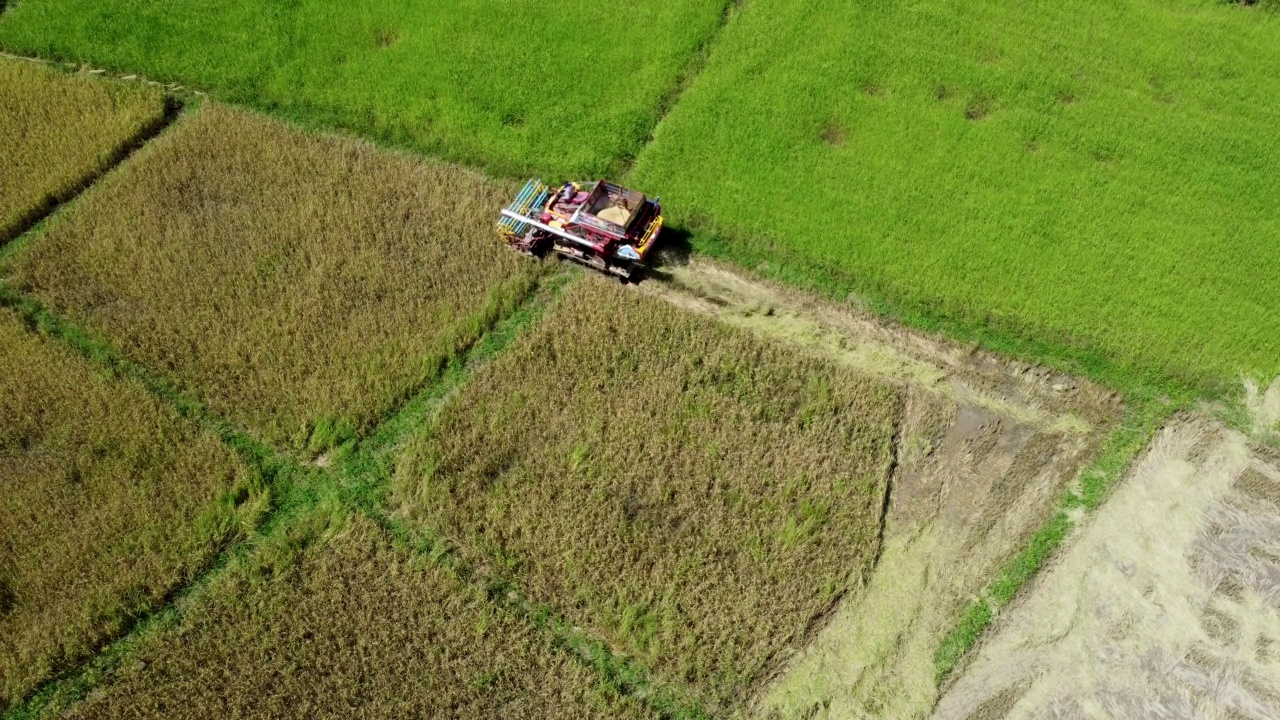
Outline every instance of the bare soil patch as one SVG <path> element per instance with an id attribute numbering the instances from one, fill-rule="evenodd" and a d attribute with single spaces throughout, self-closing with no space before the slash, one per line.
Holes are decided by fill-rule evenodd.
<path id="1" fill-rule="evenodd" d="M 1280 458 L 1236 432 L 1203 418 L 1182 418 L 1166 427 L 1114 495 L 1082 529 L 1074 542 L 999 621 L 964 672 L 942 698 L 934 716 L 940 720 L 1049 717 L 1074 719 L 1124 717 L 1269 719 L 1280 715 L 1280 570 Z"/>

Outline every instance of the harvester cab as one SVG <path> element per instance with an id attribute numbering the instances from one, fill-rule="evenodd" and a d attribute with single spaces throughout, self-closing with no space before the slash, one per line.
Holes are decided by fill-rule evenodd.
<path id="1" fill-rule="evenodd" d="M 598 270 L 618 276 L 623 282 L 636 280 L 644 268 L 646 259 L 656 245 L 663 223 L 660 204 L 657 198 L 650 199 L 641 193 L 604 180 L 588 183 L 567 182 L 558 187 L 548 186 L 540 180 L 533 179 L 528 181 L 510 205 L 502 211 L 497 227 L 498 234 L 508 245 L 528 254 L 540 256 L 552 251 Z"/>

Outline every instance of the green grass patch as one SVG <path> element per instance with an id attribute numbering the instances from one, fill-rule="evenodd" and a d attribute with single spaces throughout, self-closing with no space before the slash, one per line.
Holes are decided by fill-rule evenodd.
<path id="1" fill-rule="evenodd" d="M 12 239 L 61 202 L 67 200 L 113 164 L 137 143 L 156 132 L 165 123 L 166 100 L 158 91 L 142 86 L 108 82 L 81 75 L 68 75 L 37 63 L 0 57 L 0 151 L 0 245 Z"/>
<path id="2" fill-rule="evenodd" d="M 718 38 L 706 67 L 655 133 L 629 179 L 664 198 L 675 222 L 695 230 L 694 247 L 843 297 L 852 291 L 918 324 L 956 325 L 1130 380 L 1179 383 L 1212 392 L 1234 389 L 1242 373 L 1270 378 L 1280 373 L 1280 314 L 1273 312 L 1280 287 L 1280 214 L 1275 211 L 1279 77 L 1266 69 L 1280 64 L 1280 15 L 1208 0 L 1137 0 L 1116 5 L 1039 2 L 845 3 L 787 0 L 746 5 Z"/>
<path id="3" fill-rule="evenodd" d="M 315 136 L 251 113 L 208 102 L 149 145 L 0 262 L 11 287 L 118 347 L 121 354 L 172 379 L 178 390 L 200 401 L 214 414 L 242 424 L 270 442 L 316 454 L 366 432 L 513 309 L 532 288 L 542 269 L 502 247 L 492 234 L 493 209 L 508 200 L 509 189 L 466 169 L 421 161 L 350 140 Z"/>
<path id="4" fill-rule="evenodd" d="M 720 24 L 728 0 L 644 1 L 623 5 L 577 0 L 551 5 L 523 0 L 410 3 L 382 0 L 357 4 L 320 0 L 284 3 L 241 0 L 214 5 L 196 0 L 20 0 L 0 16 L 0 47 L 16 52 L 100 65 L 209 90 L 216 99 L 248 104 L 322 126 L 347 128 L 397 144 L 511 175 L 537 171 L 592 176 L 637 153 L 673 89 Z"/>

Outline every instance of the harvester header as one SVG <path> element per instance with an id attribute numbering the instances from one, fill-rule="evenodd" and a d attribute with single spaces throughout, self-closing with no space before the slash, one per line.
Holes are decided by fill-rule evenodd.
<path id="1" fill-rule="evenodd" d="M 650 199 L 641 193 L 604 180 L 587 183 L 568 182 L 556 187 L 546 185 L 540 180 L 532 179 L 527 182 L 511 204 L 502 211 L 497 227 L 498 235 L 509 245 L 528 254 L 539 256 L 551 251 L 601 271 L 616 275 L 624 282 L 636 279 L 643 268 L 646 259 L 655 246 L 663 224 L 660 204 L 657 198 Z"/>

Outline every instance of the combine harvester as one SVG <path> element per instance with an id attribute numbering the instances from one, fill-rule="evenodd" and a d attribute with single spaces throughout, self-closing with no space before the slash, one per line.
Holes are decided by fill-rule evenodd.
<path id="1" fill-rule="evenodd" d="M 497 228 L 499 236 L 509 245 L 530 255 L 541 256 L 550 250 L 598 270 L 618 276 L 622 282 L 637 280 L 644 267 L 644 261 L 655 246 L 663 224 L 660 204 L 656 198 L 651 200 L 640 193 L 603 180 L 595 183 L 568 183 L 554 189 L 535 179 L 527 182 L 510 206 L 503 210 Z"/>

